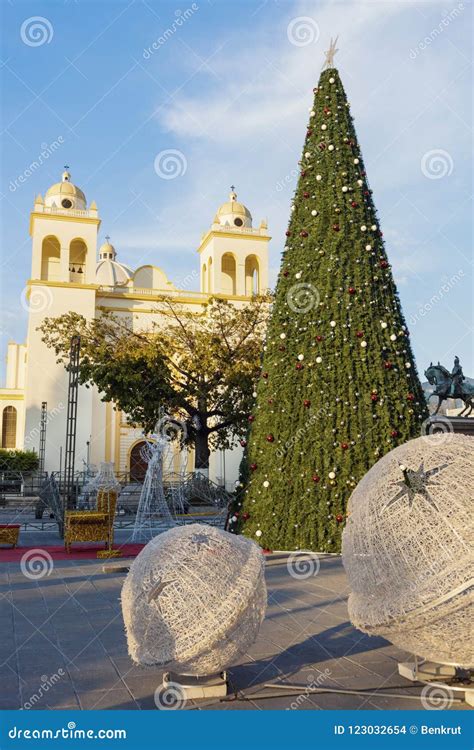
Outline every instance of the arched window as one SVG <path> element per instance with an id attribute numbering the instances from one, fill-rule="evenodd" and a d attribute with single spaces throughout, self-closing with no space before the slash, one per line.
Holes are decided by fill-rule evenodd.
<path id="1" fill-rule="evenodd" d="M 259 264 L 256 255 L 251 255 L 246 258 L 245 265 L 245 281 L 246 295 L 249 296 L 260 293 Z"/>
<path id="2" fill-rule="evenodd" d="M 2 448 L 9 449 L 14 449 L 16 445 L 17 411 L 15 407 L 11 406 L 4 407 L 2 418 Z"/>
<path id="3" fill-rule="evenodd" d="M 213 292 L 212 273 L 212 258 L 209 258 L 208 267 L 208 279 L 207 290 L 208 294 Z"/>
<path id="4" fill-rule="evenodd" d="M 231 253 L 226 253 L 222 256 L 221 263 L 221 291 L 223 294 L 236 295 L 236 262 L 234 257 Z"/>
<path id="5" fill-rule="evenodd" d="M 203 264 L 202 269 L 201 286 L 201 290 L 202 292 L 206 292 L 207 272 L 207 268 L 206 264 Z"/>
<path id="6" fill-rule="evenodd" d="M 85 241 L 79 238 L 71 241 L 69 251 L 69 279 L 71 282 L 84 283 L 85 269 L 87 247 Z"/>
<path id="7" fill-rule="evenodd" d="M 43 239 L 42 245 L 41 266 L 41 279 L 44 280 L 54 281 L 60 280 L 60 243 L 56 236 L 48 236 Z"/>

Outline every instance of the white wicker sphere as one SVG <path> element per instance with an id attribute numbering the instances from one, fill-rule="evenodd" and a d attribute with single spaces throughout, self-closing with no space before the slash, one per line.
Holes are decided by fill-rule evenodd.
<path id="1" fill-rule="evenodd" d="M 204 675 L 218 673 L 235 663 L 255 640 L 265 614 L 267 597 L 264 573 L 264 557 L 260 548 L 251 540 L 202 524 L 191 524 L 171 529 L 154 537 L 134 560 L 122 588 L 122 609 L 127 635 L 129 654 L 134 662 L 145 665 L 163 665 L 181 674 Z"/>
<path id="2" fill-rule="evenodd" d="M 394 449 L 375 464 L 358 484 L 349 501 L 349 519 L 343 535 L 342 554 L 351 592 L 349 598 L 349 613 L 352 623 L 361 631 L 385 637 L 399 647 L 421 657 L 441 663 L 470 667 L 474 665 L 474 643 L 472 625 L 474 542 L 473 502 L 474 474 L 474 438 L 465 435 L 447 433 L 416 438 Z"/>

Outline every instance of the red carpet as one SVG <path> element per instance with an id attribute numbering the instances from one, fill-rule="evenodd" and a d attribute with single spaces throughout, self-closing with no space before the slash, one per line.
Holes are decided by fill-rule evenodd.
<path id="1" fill-rule="evenodd" d="M 0 547 L 0 562 L 20 562 L 24 554 L 35 550 L 40 550 L 50 555 L 53 560 L 72 560 L 97 559 L 97 551 L 104 551 L 104 545 L 77 544 L 73 546 L 70 553 L 65 552 L 64 546 L 20 546 L 15 549 L 4 547 Z M 110 558 L 103 558 L 103 562 L 117 560 L 128 557 L 136 557 L 145 545 L 143 544 L 126 544 L 122 545 L 114 545 L 113 549 L 119 549 L 121 553 L 120 557 Z"/>

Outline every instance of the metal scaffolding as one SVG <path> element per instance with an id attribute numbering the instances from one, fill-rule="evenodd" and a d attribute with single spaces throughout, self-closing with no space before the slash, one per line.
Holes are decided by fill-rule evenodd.
<path id="1" fill-rule="evenodd" d="M 71 508 L 73 504 L 74 478 L 77 417 L 79 378 L 79 368 L 80 348 L 81 342 L 79 336 L 75 336 L 71 338 L 70 359 L 68 367 L 69 374 L 68 395 L 66 436 L 65 455 L 63 501 L 64 509 Z"/>

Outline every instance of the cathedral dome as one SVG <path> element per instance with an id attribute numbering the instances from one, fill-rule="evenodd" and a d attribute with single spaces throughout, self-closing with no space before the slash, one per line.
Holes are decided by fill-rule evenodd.
<path id="1" fill-rule="evenodd" d="M 238 227 L 252 227 L 252 215 L 245 205 L 237 201 L 237 196 L 232 185 L 232 187 L 228 202 L 223 203 L 218 209 L 216 217 L 219 223 L 223 225 L 229 224 L 227 225 Z"/>
<path id="2" fill-rule="evenodd" d="M 96 283 L 105 286 L 121 286 L 126 285 L 133 275 L 132 269 L 126 265 L 116 261 L 116 252 L 114 247 L 109 241 L 110 237 L 106 237 L 106 242 L 102 244 L 99 250 L 99 260 L 96 267 Z"/>
<path id="3" fill-rule="evenodd" d="M 86 197 L 82 190 L 70 181 L 71 175 L 67 170 L 62 173 L 62 181 L 51 186 L 46 193 L 45 198 L 45 206 L 67 209 L 78 209 L 82 210 L 86 209 Z"/>

